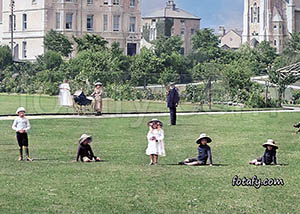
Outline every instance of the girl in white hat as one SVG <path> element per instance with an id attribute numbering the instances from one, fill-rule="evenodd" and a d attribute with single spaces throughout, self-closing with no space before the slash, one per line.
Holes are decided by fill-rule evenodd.
<path id="1" fill-rule="evenodd" d="M 278 147 L 273 139 L 268 139 L 267 142 L 262 145 L 262 146 L 266 148 L 265 152 L 263 156 L 253 160 L 249 162 L 249 164 L 258 165 L 269 165 L 273 163 L 275 164 L 273 165 L 277 165 L 276 155 L 276 151 L 278 148 Z"/>
<path id="2" fill-rule="evenodd" d="M 207 144 L 212 142 L 212 139 L 204 133 L 202 133 L 198 139 L 196 141 L 197 144 L 199 144 L 198 151 L 198 157 L 196 158 L 189 158 L 183 161 L 178 163 L 180 165 L 186 165 L 191 166 L 202 165 L 206 165 L 208 158 L 210 162 L 210 166 L 212 166 L 213 165 L 212 160 L 211 149 Z"/>
<path id="3" fill-rule="evenodd" d="M 149 130 L 148 135 L 147 133 L 148 146 L 146 150 L 146 154 L 150 156 L 150 164 L 148 165 L 157 165 L 158 163 L 158 156 L 165 156 L 164 136 L 164 132 L 162 128 L 163 125 L 162 122 L 157 119 L 152 119 L 152 120 L 148 122 Z"/>
<path id="4" fill-rule="evenodd" d="M 19 147 L 19 161 L 22 161 L 23 159 L 23 147 L 25 148 L 26 158 L 27 161 L 31 161 L 33 160 L 29 157 L 28 138 L 27 131 L 31 128 L 28 118 L 25 118 L 25 110 L 23 107 L 19 107 L 16 112 L 16 113 L 18 116 L 14 121 L 12 127 L 12 129 L 16 131 L 16 136 Z"/>

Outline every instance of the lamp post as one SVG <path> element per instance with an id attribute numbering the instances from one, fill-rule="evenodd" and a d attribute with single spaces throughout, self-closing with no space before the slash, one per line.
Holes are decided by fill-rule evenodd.
<path id="1" fill-rule="evenodd" d="M 14 11 L 15 1 L 13 0 L 11 0 L 10 3 L 11 10 L 10 21 L 11 38 L 11 49 L 12 57 L 14 57 L 14 48 L 13 41 L 14 25 Z"/>

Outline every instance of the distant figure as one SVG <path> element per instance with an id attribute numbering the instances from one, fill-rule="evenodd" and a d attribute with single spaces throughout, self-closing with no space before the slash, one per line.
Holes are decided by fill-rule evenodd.
<path id="1" fill-rule="evenodd" d="M 170 112 L 170 116 L 171 124 L 169 125 L 176 125 L 176 107 L 178 106 L 179 98 L 179 94 L 176 87 L 174 82 L 172 82 L 171 84 L 170 82 L 170 87 L 169 92 L 167 98 L 167 107 L 169 108 Z"/>
<path id="2" fill-rule="evenodd" d="M 94 91 L 91 96 L 95 98 L 95 104 L 94 108 L 96 112 L 96 116 L 98 116 L 102 115 L 102 100 L 103 86 L 101 82 L 97 82 L 96 84 L 95 82 L 95 87 Z"/>
<path id="3" fill-rule="evenodd" d="M 18 116 L 14 121 L 12 127 L 12 129 L 16 131 L 16 136 L 19 147 L 19 161 L 23 161 L 23 147 L 25 148 L 26 156 L 26 160 L 28 161 L 32 161 L 32 160 L 29 156 L 28 141 L 28 137 L 27 133 L 31 127 L 28 119 L 26 118 L 25 117 L 25 110 L 23 107 L 19 107 L 16 112 L 16 113 Z"/>
<path id="4" fill-rule="evenodd" d="M 276 145 L 274 140 L 270 139 L 268 139 L 267 142 L 262 145 L 262 146 L 266 148 L 263 156 L 253 160 L 249 162 L 249 164 L 258 165 L 269 165 L 273 163 L 275 164 L 273 165 L 277 165 L 276 155 L 276 151 L 278 148 L 278 146 Z"/>
<path id="5" fill-rule="evenodd" d="M 60 90 L 59 95 L 59 102 L 61 106 L 72 106 L 73 104 L 71 95 L 70 91 L 70 87 L 67 81 L 68 80 L 64 80 L 62 84 L 59 87 Z"/>

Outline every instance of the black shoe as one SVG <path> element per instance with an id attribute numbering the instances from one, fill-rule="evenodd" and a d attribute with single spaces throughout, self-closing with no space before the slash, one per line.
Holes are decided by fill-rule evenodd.
<path id="1" fill-rule="evenodd" d="M 182 161 L 177 163 L 179 164 L 177 165 L 184 165 L 186 164 Z"/>

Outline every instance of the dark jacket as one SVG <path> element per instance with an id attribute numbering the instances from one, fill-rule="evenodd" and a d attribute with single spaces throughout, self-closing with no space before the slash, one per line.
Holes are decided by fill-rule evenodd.
<path id="1" fill-rule="evenodd" d="M 97 158 L 95 157 L 90 145 L 88 144 L 86 145 L 82 144 L 78 146 L 78 149 L 76 157 L 76 161 L 78 161 L 79 160 L 79 156 L 81 161 L 83 161 L 83 157 L 87 157 L 92 160 L 93 158 Z"/>
<path id="2" fill-rule="evenodd" d="M 176 108 L 177 104 L 178 106 L 179 98 L 179 93 L 178 93 L 176 88 L 174 88 L 170 90 L 167 98 L 167 107 L 170 108 Z"/>
<path id="3" fill-rule="evenodd" d="M 276 156 L 276 149 L 274 149 L 270 150 L 266 149 L 264 154 L 262 158 L 262 162 L 266 164 L 266 165 L 270 165 L 273 161 L 275 165 L 277 165 Z"/>
<path id="4" fill-rule="evenodd" d="M 204 164 L 206 164 L 208 157 L 211 165 L 212 164 L 212 160 L 211 149 L 208 145 L 204 145 L 200 144 L 200 146 L 198 148 L 198 161 L 200 161 Z"/>

